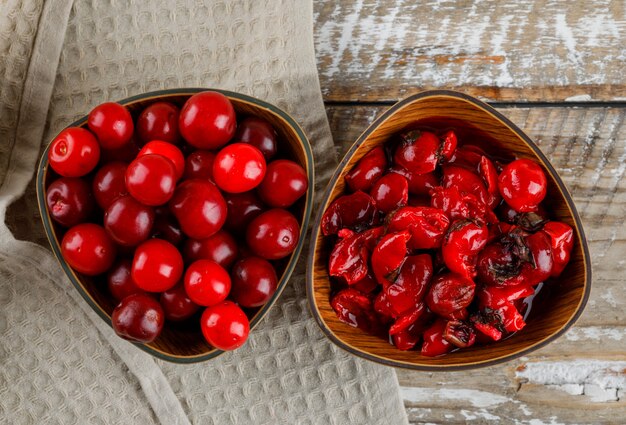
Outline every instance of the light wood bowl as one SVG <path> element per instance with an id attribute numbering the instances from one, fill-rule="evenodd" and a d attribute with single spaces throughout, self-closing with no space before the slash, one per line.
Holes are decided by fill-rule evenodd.
<path id="1" fill-rule="evenodd" d="M 239 119 L 243 116 L 251 115 L 263 118 L 273 125 L 278 134 L 279 156 L 291 159 L 299 163 L 307 172 L 309 188 L 305 197 L 299 200 L 290 210 L 295 213 L 301 227 L 299 243 L 291 256 L 275 264 L 278 268 L 277 273 L 280 277 L 276 293 L 265 305 L 257 309 L 247 311 L 252 331 L 276 301 L 285 287 L 298 259 L 303 246 L 310 215 L 314 188 L 314 167 L 312 151 L 304 132 L 291 116 L 269 103 L 241 94 L 217 89 L 190 88 L 158 91 L 144 94 L 125 99 L 118 102 L 128 108 L 136 119 L 137 114 L 149 104 L 159 101 L 167 101 L 182 106 L 189 97 L 196 93 L 207 90 L 219 91 L 229 98 L 233 104 Z M 117 303 L 108 292 L 105 276 L 91 277 L 82 275 L 72 270 L 61 255 L 60 245 L 65 229 L 53 222 L 46 208 L 46 188 L 55 178 L 55 174 L 48 166 L 48 148 L 46 148 L 40 161 L 37 178 L 37 192 L 39 209 L 46 233 L 53 251 L 70 280 L 78 291 L 91 307 L 107 324 L 111 324 L 111 314 Z M 162 333 L 154 342 L 147 344 L 134 344 L 139 348 L 158 358 L 177 363 L 193 363 L 211 359 L 223 353 L 206 342 L 201 333 L 198 320 L 192 318 L 181 325 L 166 323 Z M 86 116 L 67 127 L 87 127 Z"/>
<path id="2" fill-rule="evenodd" d="M 307 291 L 310 308 L 320 327 L 335 344 L 351 353 L 367 359 L 390 366 L 421 370 L 453 370 L 474 368 L 504 362 L 531 352 L 553 341 L 565 332 L 581 314 L 589 296 L 591 283 L 591 263 L 582 224 L 571 197 L 556 171 L 539 149 L 522 130 L 490 106 L 467 95 L 457 92 L 438 90 L 416 94 L 397 103 L 375 120 L 347 152 L 325 191 L 313 225 L 307 271 Z M 548 281 L 536 298 L 525 328 L 507 339 L 489 345 L 475 346 L 434 358 L 422 356 L 418 351 L 400 351 L 379 337 L 369 335 L 339 321 L 329 302 L 331 287 L 327 270 L 328 257 L 331 248 L 329 239 L 320 232 L 321 217 L 329 204 L 345 192 L 344 176 L 370 149 L 387 141 L 392 135 L 417 122 L 442 121 L 453 121 L 452 126 L 461 134 L 478 130 L 496 141 L 484 147 L 489 153 L 533 159 L 541 164 L 548 178 L 548 193 L 545 203 L 552 217 L 568 224 L 575 229 L 575 242 L 570 263 L 559 278 Z"/>

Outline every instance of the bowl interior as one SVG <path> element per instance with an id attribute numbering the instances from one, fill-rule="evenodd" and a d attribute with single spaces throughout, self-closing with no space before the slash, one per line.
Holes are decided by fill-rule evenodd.
<path id="1" fill-rule="evenodd" d="M 292 159 L 301 165 L 307 172 L 309 183 L 309 189 L 306 195 L 290 208 L 301 224 L 300 242 L 291 256 L 274 263 L 280 278 L 276 293 L 263 307 L 246 310 L 252 330 L 277 299 L 284 288 L 299 256 L 302 248 L 310 214 L 314 184 L 313 159 L 309 143 L 302 130 L 289 115 L 277 108 L 260 100 L 236 93 L 218 90 L 229 97 L 235 108 L 238 119 L 251 115 L 266 119 L 276 130 L 278 135 L 279 157 Z M 37 184 L 38 201 L 43 223 L 53 250 L 70 279 L 80 293 L 96 312 L 109 324 L 111 314 L 117 303 L 108 292 L 105 276 L 90 277 L 74 272 L 63 259 L 60 252 L 60 245 L 65 229 L 52 221 L 45 206 L 45 195 L 47 187 L 57 176 L 48 166 L 47 149 L 43 154 L 39 168 Z M 201 333 L 198 318 L 192 318 L 181 324 L 168 323 L 161 334 L 154 342 L 147 344 L 136 344 L 139 348 L 165 360 L 182 363 L 197 362 L 215 357 L 223 352 L 212 347 L 206 342 Z M 167 101 L 181 106 L 193 94 L 207 89 L 182 89 L 150 93 L 123 100 L 118 102 L 128 107 L 134 118 L 147 106 L 158 101 Z M 69 126 L 86 126 L 86 116 Z"/>
<path id="2" fill-rule="evenodd" d="M 324 332 L 338 345 L 357 355 L 392 366 L 419 369 L 452 369 L 467 368 L 504 361 L 537 348 L 555 338 L 567 329 L 581 313 L 589 293 L 590 279 L 589 257 L 581 224 L 571 198 L 556 172 L 539 150 L 522 131 L 488 105 L 460 93 L 440 91 L 422 93 L 408 98 L 396 104 L 374 122 L 360 137 L 347 153 L 326 190 L 313 227 L 307 286 L 311 308 Z M 416 123 L 422 126 L 443 126 L 456 129 L 461 142 L 468 137 L 479 142 L 486 151 L 496 157 L 512 159 L 513 157 L 534 159 L 542 165 L 548 178 L 548 191 L 546 205 L 553 219 L 562 221 L 575 228 L 575 242 L 570 263 L 560 277 L 547 282 L 536 298 L 524 329 L 505 340 L 485 346 L 475 346 L 435 358 L 424 357 L 417 351 L 400 351 L 381 338 L 366 334 L 339 321 L 329 302 L 331 289 L 327 268 L 327 259 L 332 248 L 330 239 L 323 236 L 319 230 L 322 213 L 330 203 L 344 193 L 344 176 L 370 149 L 389 140 L 391 136 Z"/>

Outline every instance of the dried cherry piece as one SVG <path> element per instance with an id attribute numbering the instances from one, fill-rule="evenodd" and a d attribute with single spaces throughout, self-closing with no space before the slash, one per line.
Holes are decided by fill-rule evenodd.
<path id="1" fill-rule="evenodd" d="M 473 281 L 455 273 L 446 273 L 435 277 L 425 298 L 426 304 L 431 311 L 443 317 L 449 318 L 451 314 L 457 311 L 468 307 L 474 297 L 476 284 Z"/>
<path id="2" fill-rule="evenodd" d="M 530 232 L 535 232 L 541 229 L 545 223 L 549 221 L 549 216 L 542 205 L 537 206 L 537 211 L 520 213 L 515 210 L 506 203 L 502 203 L 498 208 L 498 214 L 502 219 L 508 223 L 517 225 L 524 230 Z"/>
<path id="3" fill-rule="evenodd" d="M 322 217 L 321 224 L 322 233 L 326 236 L 336 234 L 340 229 L 347 228 L 357 231 L 370 227 L 375 224 L 378 218 L 378 211 L 376 207 L 375 202 L 371 196 L 361 191 L 356 191 L 355 193 L 342 196 L 335 200 L 327 209 Z"/>
<path id="4" fill-rule="evenodd" d="M 419 332 L 412 330 L 406 330 L 393 335 L 391 335 L 392 342 L 394 346 L 400 350 L 405 351 L 412 349 L 419 341 L 421 336 Z"/>
<path id="5" fill-rule="evenodd" d="M 394 323 L 389 330 L 389 335 L 394 335 L 403 332 L 407 331 L 409 327 L 415 323 L 425 312 L 425 307 L 423 303 L 415 304 L 413 308 L 397 318 Z"/>
<path id="6" fill-rule="evenodd" d="M 447 165 L 443 167 L 442 184 L 444 188 L 448 188 L 453 187 L 457 188 L 461 195 L 470 194 L 474 196 L 485 206 L 491 206 L 493 200 L 480 177 L 475 173 L 465 168 L 453 165 Z"/>
<path id="7" fill-rule="evenodd" d="M 408 182 L 406 178 L 396 173 L 390 173 L 383 176 L 375 182 L 370 192 L 370 194 L 374 200 L 379 210 L 386 214 L 394 210 L 407 204 L 408 200 Z"/>
<path id="8" fill-rule="evenodd" d="M 410 233 L 406 231 L 395 233 L 390 233 L 384 236 L 378 243 L 372 252 L 371 259 L 372 269 L 375 277 L 380 284 L 384 286 L 388 285 L 395 279 L 394 275 L 398 270 L 407 256 L 407 243 L 410 237 Z"/>
<path id="9" fill-rule="evenodd" d="M 506 303 L 498 309 L 499 313 L 502 318 L 502 326 L 506 332 L 510 333 L 518 331 L 524 328 L 526 324 L 523 317 L 512 303 Z"/>
<path id="10" fill-rule="evenodd" d="M 365 277 L 356 282 L 351 285 L 351 287 L 365 294 L 369 294 L 375 291 L 379 286 L 379 285 L 372 273 L 368 269 L 368 272 Z"/>
<path id="11" fill-rule="evenodd" d="M 495 341 L 497 341 L 501 339 L 503 335 L 504 329 L 502 325 L 502 317 L 499 311 L 486 308 L 474 314 L 470 317 L 470 321 L 476 330 Z"/>
<path id="12" fill-rule="evenodd" d="M 404 230 L 409 230 L 411 235 L 408 245 L 409 249 L 428 249 L 439 248 L 450 223 L 448 218 L 442 210 L 430 207 L 403 207 L 394 212 L 388 223 L 388 232 L 396 232 Z"/>
<path id="13" fill-rule="evenodd" d="M 386 295 L 386 291 L 382 291 L 375 297 L 374 302 L 374 309 L 378 316 L 380 321 L 384 323 L 392 322 L 394 314 L 392 310 L 391 305 Z"/>
<path id="14" fill-rule="evenodd" d="M 478 168 L 479 173 L 491 198 L 488 206 L 492 209 L 496 207 L 499 203 L 501 199 L 499 192 L 498 185 L 498 175 L 495 166 L 491 160 L 487 156 L 482 156 Z"/>
<path id="15" fill-rule="evenodd" d="M 465 145 L 458 147 L 449 162 L 466 168 L 473 171 L 477 170 L 479 166 L 482 157 L 487 156 L 487 155 L 483 149 L 475 145 L 465 144 Z"/>
<path id="16" fill-rule="evenodd" d="M 442 251 L 443 259 L 447 267 L 453 272 L 459 273 L 469 279 L 473 278 L 476 274 L 475 267 L 478 253 L 487 245 L 488 231 L 487 227 L 470 220 L 459 220 L 452 223 L 448 232 L 444 239 L 442 246 Z"/>
<path id="17" fill-rule="evenodd" d="M 394 165 L 389 170 L 389 172 L 401 175 L 407 179 L 409 194 L 421 196 L 429 195 L 431 190 L 440 184 L 439 179 L 433 172 L 422 174 L 418 174 L 410 172 L 400 166 Z"/>
<path id="18" fill-rule="evenodd" d="M 547 193 L 547 178 L 542 168 L 534 161 L 527 159 L 518 159 L 506 165 L 499 176 L 499 190 L 506 203 L 519 212 L 527 212 L 536 211 L 539 205 L 543 200 Z"/>
<path id="19" fill-rule="evenodd" d="M 543 226 L 543 230 L 550 238 L 553 261 L 553 267 L 550 275 L 553 277 L 559 276 L 569 262 L 574 242 L 573 233 L 573 229 L 567 224 L 560 222 L 553 221 L 547 223 Z"/>
<path id="20" fill-rule="evenodd" d="M 545 232 L 537 232 L 526 237 L 525 242 L 530 252 L 532 262 L 528 262 L 522 266 L 522 273 L 525 283 L 535 285 L 546 280 L 551 275 L 554 263 L 551 246 L 551 240 Z"/>
<path id="21" fill-rule="evenodd" d="M 468 322 L 457 320 L 451 320 L 447 322 L 444 332 L 443 338 L 457 347 L 464 348 L 472 346 L 476 339 L 476 334 L 474 329 Z"/>
<path id="22" fill-rule="evenodd" d="M 493 224 L 489 226 L 488 244 L 492 243 L 500 239 L 504 235 L 514 230 L 517 227 L 505 222 L 499 222 Z"/>
<path id="23" fill-rule="evenodd" d="M 345 236 L 337 242 L 332 251 L 329 258 L 329 276 L 340 277 L 349 285 L 353 284 L 366 277 L 368 270 L 368 262 L 370 247 L 384 232 L 383 227 L 376 227 L 357 234 L 350 231 L 341 230 L 341 236 Z"/>
<path id="24" fill-rule="evenodd" d="M 457 148 L 458 141 L 455 131 L 450 130 L 443 134 L 441 140 L 440 157 L 448 162 L 452 158 Z"/>
<path id="25" fill-rule="evenodd" d="M 419 174 L 423 174 L 431 172 L 435 170 L 438 162 L 441 143 L 435 134 L 429 132 L 417 130 L 412 130 L 400 135 L 401 142 L 395 151 L 394 156 L 394 162 L 405 169 L 412 173 Z"/>
<path id="26" fill-rule="evenodd" d="M 433 357 L 445 354 L 452 350 L 454 346 L 444 338 L 447 321 L 442 319 L 437 319 L 429 328 L 424 331 L 423 336 L 423 343 L 421 349 L 421 354 L 429 357 Z"/>
<path id="27" fill-rule="evenodd" d="M 387 166 L 387 159 L 383 146 L 377 146 L 364 155 L 350 171 L 345 177 L 346 184 L 347 184 L 351 191 L 369 191 L 372 187 L 375 181 L 379 179 L 382 175 Z"/>
<path id="28" fill-rule="evenodd" d="M 398 275 L 394 283 L 383 289 L 389 304 L 389 310 L 393 318 L 400 316 L 413 309 L 421 303 L 427 291 L 433 272 L 432 260 L 429 254 L 421 254 L 420 255 L 408 256 L 400 268 Z"/>
<path id="29" fill-rule="evenodd" d="M 446 215 L 452 220 L 461 219 L 474 219 L 490 223 L 494 223 L 498 222 L 497 217 L 493 211 L 472 194 L 468 193 L 461 193 L 458 188 L 454 187 L 444 188 L 440 186 L 435 188 L 431 192 L 431 206 L 435 208 L 443 210 Z"/>
<path id="30" fill-rule="evenodd" d="M 336 313 L 339 320 L 353 327 L 357 327 L 367 332 L 372 332 L 377 326 L 377 320 L 372 307 L 371 299 L 364 294 L 352 288 L 347 288 L 337 293 L 331 300 L 331 306 Z"/>
<path id="31" fill-rule="evenodd" d="M 485 249 L 479 254 L 476 268 L 480 281 L 485 284 L 491 286 L 517 285 L 521 283 L 520 272 L 521 274 L 522 263 L 518 257 L 514 255 L 511 249 L 503 244 L 496 242 L 485 247 Z"/>
<path id="32" fill-rule="evenodd" d="M 519 285 L 502 287 L 489 286 L 483 287 L 477 292 L 477 297 L 479 301 L 479 307 L 484 308 L 497 309 L 506 304 L 533 295 L 535 291 L 532 285 L 523 284 Z"/>

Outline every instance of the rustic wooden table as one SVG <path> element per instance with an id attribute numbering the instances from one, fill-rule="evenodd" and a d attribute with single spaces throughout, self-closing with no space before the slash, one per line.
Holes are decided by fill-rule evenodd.
<path id="1" fill-rule="evenodd" d="M 558 170 L 571 191 L 583 219 L 593 259 L 593 282 L 591 298 L 581 319 L 564 337 L 527 357 L 503 365 L 464 372 L 426 373 L 397 370 L 410 423 L 462 423 L 577 424 L 626 423 L 626 225 L 626 122 L 626 4 L 622 1 L 567 2 L 551 1 L 463 1 L 347 0 L 315 3 L 315 40 L 320 78 L 330 125 L 341 156 L 373 119 L 399 98 L 428 88 L 448 88 L 462 91 L 489 101 L 523 129 L 538 143 Z"/>

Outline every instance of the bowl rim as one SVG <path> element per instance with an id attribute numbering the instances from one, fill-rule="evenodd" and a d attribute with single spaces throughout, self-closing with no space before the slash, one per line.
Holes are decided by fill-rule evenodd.
<path id="1" fill-rule="evenodd" d="M 168 97 L 185 96 L 190 96 L 203 91 L 214 91 L 241 102 L 250 104 L 267 111 L 286 122 L 289 127 L 293 129 L 304 150 L 309 189 L 306 196 L 302 222 L 300 228 L 300 238 L 280 279 L 276 291 L 270 300 L 257 311 L 250 322 L 250 332 L 254 329 L 263 319 L 276 302 L 284 290 L 299 260 L 308 229 L 314 196 L 315 182 L 314 159 L 310 143 L 304 131 L 291 115 L 280 108 L 265 101 L 240 93 L 227 90 L 212 88 L 194 88 L 165 89 L 148 92 L 132 96 L 116 101 L 125 106 L 152 99 L 165 101 Z M 83 287 L 74 271 L 62 257 L 59 240 L 52 224 L 52 220 L 46 208 L 45 181 L 48 165 L 48 152 L 51 144 L 49 142 L 42 153 L 37 169 L 36 189 L 39 212 L 47 238 L 54 254 L 61 266 L 73 285 L 82 297 L 107 325 L 111 327 L 110 317 Z M 129 342 L 138 348 L 158 358 L 172 363 L 187 364 L 205 361 L 219 356 L 227 352 L 216 348 L 206 353 L 185 356 L 171 354 L 146 344 Z M 54 137 L 67 128 L 84 125 L 88 118 L 88 114 L 61 129 Z"/>
<path id="2" fill-rule="evenodd" d="M 515 359 L 539 349 L 559 338 L 579 319 L 587 303 L 591 291 L 592 274 L 589 249 L 580 217 L 570 193 L 558 173 L 547 158 L 525 132 L 505 116 L 488 104 L 462 92 L 450 90 L 426 90 L 399 100 L 374 120 L 349 148 L 330 179 L 321 198 L 311 232 L 307 263 L 306 288 L 309 308 L 318 325 L 326 336 L 339 347 L 361 358 L 388 366 L 421 371 L 455 371 L 472 369 L 500 364 Z M 333 188 L 343 169 L 356 151 L 375 129 L 389 117 L 411 103 L 432 97 L 460 99 L 476 106 L 499 121 L 520 137 L 538 157 L 553 176 L 570 210 L 577 229 L 582 247 L 584 274 L 584 293 L 573 313 L 561 328 L 532 345 L 512 353 L 488 359 L 465 364 L 433 365 L 416 364 L 399 360 L 393 360 L 360 350 L 339 338 L 328 326 L 322 317 L 315 301 L 314 288 L 314 269 L 315 249 L 323 213 L 322 207 L 327 204 Z"/>

